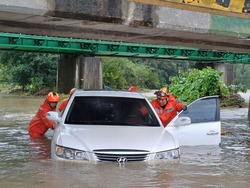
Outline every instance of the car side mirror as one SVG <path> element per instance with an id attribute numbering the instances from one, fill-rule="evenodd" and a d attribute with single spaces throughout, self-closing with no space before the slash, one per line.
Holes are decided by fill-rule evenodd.
<path id="1" fill-rule="evenodd" d="M 190 125 L 191 124 L 191 120 L 190 117 L 178 117 L 174 122 L 174 126 L 183 126 Z"/>
<path id="2" fill-rule="evenodd" d="M 46 113 L 46 117 L 47 119 L 52 121 L 56 123 L 59 123 L 61 118 L 59 116 L 57 112 L 53 111 L 50 111 Z"/>

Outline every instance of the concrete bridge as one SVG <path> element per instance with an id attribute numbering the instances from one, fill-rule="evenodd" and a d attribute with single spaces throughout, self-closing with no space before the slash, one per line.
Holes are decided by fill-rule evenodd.
<path id="1" fill-rule="evenodd" d="M 233 11 L 238 7 L 244 8 L 243 0 L 231 0 L 232 6 L 234 1 L 239 2 L 231 9 L 225 10 L 226 8 L 218 4 L 217 8 L 209 8 L 204 5 L 199 7 L 196 0 L 126 0 L 42 0 L 0 0 L 0 32 L 8 32 L 41 35 L 90 39 L 98 39 L 116 41 L 120 41 L 177 46 L 195 47 L 203 49 L 214 49 L 239 52 L 249 52 L 250 46 L 250 14 Z M 200 0 L 199 2 L 206 2 L 210 1 L 211 7 L 213 2 L 228 1 L 224 0 Z"/>
<path id="2" fill-rule="evenodd" d="M 0 0 L 0 32 L 8 32 L 28 34 L 67 37 L 86 39 L 95 39 L 130 42 L 176 46 L 193 47 L 201 49 L 222 50 L 232 52 L 250 52 L 250 15 L 248 12 L 248 0 L 207 0 L 114 0 L 24 0 L 20 1 L 16 0 Z M 80 79 L 84 81 L 79 72 L 72 75 L 74 78 L 74 83 L 69 83 L 69 85 L 79 86 Z M 86 58 L 76 58 L 74 62 L 86 61 Z M 63 62 L 72 62 L 72 58 L 66 58 Z M 59 91 L 63 91 L 70 88 L 65 88 L 59 87 Z M 84 69 L 80 67 L 76 68 L 77 62 L 74 70 Z M 84 85 L 80 84 L 81 88 Z"/>

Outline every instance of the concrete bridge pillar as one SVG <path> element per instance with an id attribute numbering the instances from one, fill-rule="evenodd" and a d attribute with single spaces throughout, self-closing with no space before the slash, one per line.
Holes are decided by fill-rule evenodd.
<path id="1" fill-rule="evenodd" d="M 227 86 L 233 84 L 234 75 L 233 74 L 233 66 L 232 64 L 222 63 L 215 63 L 214 65 L 214 69 L 220 72 L 223 72 L 222 79 L 222 80 Z"/>
<path id="2" fill-rule="evenodd" d="M 81 55 L 61 55 L 60 59 L 58 63 L 57 84 L 57 91 L 60 93 L 65 93 L 65 94 L 69 93 L 70 89 L 74 87 L 81 89 L 101 89 L 102 87 L 102 67 L 101 60 L 100 58 L 90 57 L 85 57 Z"/>

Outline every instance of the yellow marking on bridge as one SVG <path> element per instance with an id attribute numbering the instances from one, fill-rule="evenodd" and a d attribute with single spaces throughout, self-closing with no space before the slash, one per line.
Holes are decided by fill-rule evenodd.
<path id="1" fill-rule="evenodd" d="M 145 4 L 157 5 L 162 6 L 180 9 L 185 10 L 200 12 L 225 16 L 229 16 L 241 18 L 250 19 L 250 13 L 241 12 L 245 4 L 245 0 L 231 0 L 229 5 L 227 8 L 224 2 L 224 5 L 220 5 L 216 0 L 128 0 L 128 1 L 140 3 Z M 225 0 L 220 1 L 225 2 Z"/>

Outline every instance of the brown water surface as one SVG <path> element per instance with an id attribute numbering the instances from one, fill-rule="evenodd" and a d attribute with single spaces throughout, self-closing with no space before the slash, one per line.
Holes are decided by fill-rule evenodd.
<path id="1" fill-rule="evenodd" d="M 161 188 L 170 187 L 219 187 L 246 188 L 250 187 L 250 131 L 249 122 L 247 119 L 248 108 L 230 109 L 221 109 L 222 129 L 226 131 L 226 135 L 222 136 L 222 142 L 220 147 L 213 146 L 185 147 L 181 148 L 182 154 L 180 160 L 175 163 L 166 162 L 136 163 L 127 163 L 123 165 L 116 163 L 106 163 L 104 162 L 95 164 L 83 163 L 58 162 L 50 159 L 50 140 L 30 139 L 27 130 L 28 123 L 38 109 L 40 104 L 44 99 L 42 98 L 5 96 L 0 96 L 0 187 L 17 187 L 24 188 L 31 187 L 38 188 L 47 187 L 51 188 L 66 187 L 76 188 L 85 187 L 97 187 L 118 188 L 129 187 L 133 188 L 148 187 L 157 187 Z"/>

